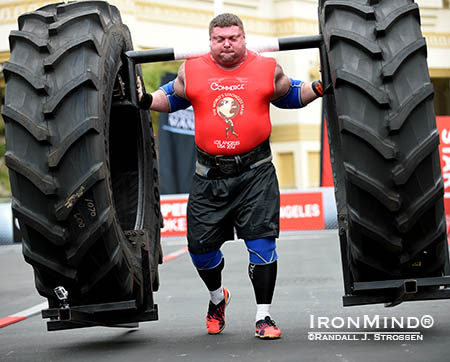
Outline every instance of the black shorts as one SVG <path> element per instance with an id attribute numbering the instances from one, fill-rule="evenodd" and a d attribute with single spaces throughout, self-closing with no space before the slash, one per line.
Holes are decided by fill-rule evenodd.
<path id="1" fill-rule="evenodd" d="M 246 171 L 239 175 L 227 178 L 211 179 L 194 174 L 193 180 L 187 208 L 187 235 L 189 251 L 194 254 L 199 254 L 218 250 L 225 241 L 234 239 L 234 227 L 239 238 L 249 240 L 261 238 L 278 238 L 279 232 L 280 193 L 275 168 L 271 162 L 267 162 L 253 169 Z"/>

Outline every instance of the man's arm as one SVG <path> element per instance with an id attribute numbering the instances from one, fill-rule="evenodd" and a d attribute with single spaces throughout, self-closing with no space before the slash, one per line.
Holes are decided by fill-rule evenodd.
<path id="1" fill-rule="evenodd" d="M 139 77 L 137 78 L 138 92 L 138 100 L 141 108 L 154 110 L 159 112 L 163 112 L 167 113 L 175 110 L 187 108 L 190 104 L 185 94 L 184 77 L 184 62 L 178 70 L 177 78 L 172 83 L 170 82 L 164 85 L 153 93 L 149 94 L 143 93 L 141 81 Z"/>
<path id="2" fill-rule="evenodd" d="M 174 82 L 174 88 L 175 94 L 182 98 L 186 100 L 189 100 L 186 94 L 185 85 L 185 63 L 184 63 L 179 67 L 177 77 Z"/>
<path id="3" fill-rule="evenodd" d="M 282 67 L 277 63 L 276 66 L 274 76 L 274 93 L 272 99 L 271 97 L 271 101 L 274 101 L 282 97 L 287 93 L 289 92 L 291 85 L 290 79 L 287 76 L 283 71 Z"/>
<path id="4" fill-rule="evenodd" d="M 300 86 L 300 98 L 297 107 L 292 108 L 301 108 L 320 96 L 314 91 L 313 87 L 317 87 L 319 83 L 313 82 L 314 83 L 296 81 L 297 84 L 293 85 L 288 77 L 283 71 L 281 66 L 277 64 L 275 69 L 274 82 L 275 87 L 274 94 L 271 100 L 276 106 L 277 101 L 286 96 L 288 96 L 291 91 L 293 86 Z M 284 108 L 290 108 L 292 107 L 281 107 Z"/>

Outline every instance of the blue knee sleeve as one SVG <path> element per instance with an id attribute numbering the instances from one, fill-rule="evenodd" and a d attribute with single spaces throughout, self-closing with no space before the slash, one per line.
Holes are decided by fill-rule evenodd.
<path id="1" fill-rule="evenodd" d="M 251 240 L 246 240 L 245 243 L 249 252 L 250 263 L 257 264 L 269 264 L 273 262 L 278 259 L 276 248 L 276 244 L 275 239 L 267 238 L 263 238 L 259 239 Z"/>
<path id="2" fill-rule="evenodd" d="M 223 256 L 221 250 L 211 252 L 202 254 L 194 254 L 190 253 L 191 258 L 194 265 L 198 270 L 207 270 L 212 269 L 216 267 L 221 263 Z"/>

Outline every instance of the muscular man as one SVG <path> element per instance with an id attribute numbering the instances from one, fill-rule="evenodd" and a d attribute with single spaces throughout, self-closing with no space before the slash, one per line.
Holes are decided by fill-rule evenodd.
<path id="1" fill-rule="evenodd" d="M 234 228 L 238 237 L 245 240 L 250 260 L 248 271 L 256 297 L 256 336 L 263 339 L 272 339 L 281 337 L 281 332 L 272 319 L 270 311 L 277 273 L 277 257 L 275 240 L 279 235 L 279 220 L 280 194 L 268 139 L 271 132 L 269 109 L 270 102 L 281 108 L 300 108 L 323 94 L 320 81 L 309 83 L 289 79 L 274 59 L 261 56 L 247 49 L 242 21 L 234 14 L 221 14 L 213 19 L 209 24 L 210 52 L 203 56 L 187 60 L 179 69 L 177 77 L 174 82 L 151 94 L 143 94 L 138 79 L 139 97 L 142 107 L 162 112 L 174 111 L 192 104 L 195 117 L 195 140 L 197 148 L 197 163 L 187 208 L 188 236 L 188 247 L 194 265 L 210 293 L 210 300 L 206 320 L 208 334 L 218 334 L 225 328 L 225 308 L 230 300 L 230 291 L 222 286 L 221 273 L 224 266 L 224 259 L 220 249 L 224 242 L 234 238 Z"/>

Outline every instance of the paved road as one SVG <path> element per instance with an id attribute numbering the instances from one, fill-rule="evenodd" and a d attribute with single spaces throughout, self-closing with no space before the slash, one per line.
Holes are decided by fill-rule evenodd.
<path id="1" fill-rule="evenodd" d="M 378 305 L 344 308 L 341 299 L 343 288 L 337 235 L 335 231 L 283 234 L 278 245 L 280 259 L 278 282 L 274 300 L 273 315 L 284 333 L 283 339 L 275 341 L 261 341 L 254 338 L 254 304 L 250 281 L 247 276 L 247 253 L 242 242 L 227 243 L 223 249 L 226 260 L 224 283 L 232 292 L 232 300 L 227 312 L 227 327 L 220 336 L 207 336 L 204 324 L 208 296 L 186 254 L 163 265 L 160 272 L 161 290 L 154 295 L 160 310 L 159 321 L 142 323 L 137 331 L 97 327 L 70 331 L 46 332 L 46 324 L 38 315 L 0 330 L 0 362 L 75 361 L 117 362 L 184 361 L 194 362 L 227 361 L 290 361 L 351 362 L 355 361 L 438 362 L 448 361 L 450 353 L 450 300 L 406 303 L 391 309 Z M 423 341 L 388 341 L 362 340 L 360 334 L 357 340 L 335 341 L 310 341 L 307 332 L 323 331 L 309 325 L 319 317 L 340 320 L 370 318 L 391 321 L 389 317 L 420 318 L 427 314 L 434 318 L 434 326 L 412 330 L 423 335 Z M 18 246 L 0 247 L 0 318 L 42 302 L 34 288 L 31 269 L 23 260 Z M 164 239 L 164 253 L 170 253 L 184 246 L 184 239 Z M 413 329 L 395 328 L 388 331 L 410 331 Z M 365 330 L 352 327 L 349 331 L 360 332 Z M 326 331 L 342 331 L 336 329 Z"/>

